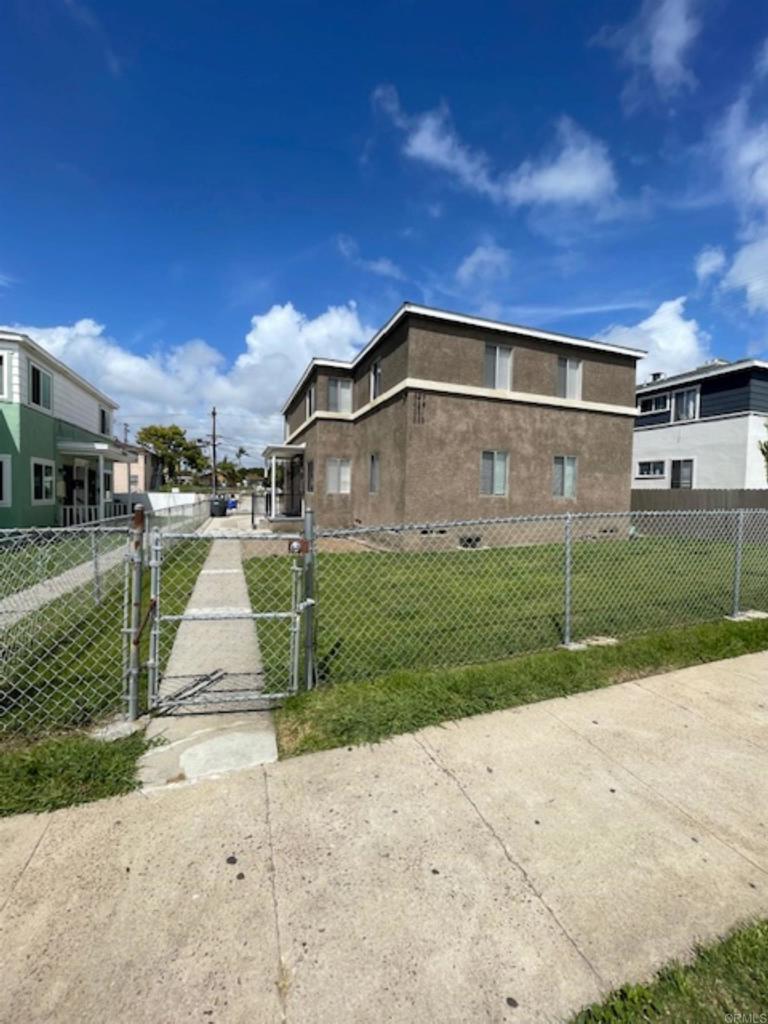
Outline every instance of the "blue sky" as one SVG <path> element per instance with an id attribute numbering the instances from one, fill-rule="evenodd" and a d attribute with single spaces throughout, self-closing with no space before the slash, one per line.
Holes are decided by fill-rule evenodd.
<path id="1" fill-rule="evenodd" d="M 0 10 L 0 31 L 7 42 L 0 73 L 3 102 L 3 158 L 0 162 L 0 321 L 23 327 L 121 402 L 120 423 L 181 422 L 199 433 L 206 408 L 216 402 L 227 441 L 253 451 L 280 434 L 278 408 L 311 354 L 347 357 L 406 299 L 649 348 L 652 354 L 641 372 L 684 369 L 706 358 L 768 355 L 768 7 L 734 0 L 671 0 L 463 4 L 414 0 L 359 5 L 291 0 L 275 5 L 217 0 L 7 0 Z"/>

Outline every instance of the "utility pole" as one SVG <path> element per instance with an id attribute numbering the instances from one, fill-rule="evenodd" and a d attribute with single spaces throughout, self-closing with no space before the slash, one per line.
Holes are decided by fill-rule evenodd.
<path id="1" fill-rule="evenodd" d="M 212 493 L 215 497 L 217 489 L 217 464 L 216 433 L 216 419 L 217 413 L 214 405 L 211 412 L 212 420 Z"/>
<path id="2" fill-rule="evenodd" d="M 128 444 L 129 427 L 128 423 L 123 423 L 123 442 Z"/>

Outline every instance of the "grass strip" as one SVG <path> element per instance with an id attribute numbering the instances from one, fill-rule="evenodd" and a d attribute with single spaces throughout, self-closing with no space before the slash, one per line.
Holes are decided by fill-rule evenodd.
<path id="1" fill-rule="evenodd" d="M 590 690 L 644 676 L 757 651 L 768 648 L 768 620 L 737 622 L 722 621 L 668 630 L 631 638 L 611 647 L 594 647 L 578 652 L 559 650 L 533 654 L 506 660 L 460 668 L 424 671 L 401 670 L 370 681 L 337 683 L 291 697 L 276 714 L 279 750 L 282 757 L 348 745 L 370 743 L 442 722 Z"/>
<path id="2" fill-rule="evenodd" d="M 572 1024 L 644 1024 L 648 1022 L 675 1022 L 694 1021 L 698 1024 L 722 1024 L 726 1021 L 764 1021 L 768 1012 L 768 922 L 762 921 L 736 931 L 720 942 L 696 948 L 694 961 L 687 965 L 675 962 L 659 972 L 651 983 L 624 986 L 610 994 L 604 1001 L 581 1010 L 572 1020 Z"/>
<path id="3" fill-rule="evenodd" d="M 15 814 L 47 811 L 127 793 L 137 788 L 137 761 L 149 745 L 142 731 L 107 743 L 82 734 L 74 734 L 0 751 L 0 817 Z"/>

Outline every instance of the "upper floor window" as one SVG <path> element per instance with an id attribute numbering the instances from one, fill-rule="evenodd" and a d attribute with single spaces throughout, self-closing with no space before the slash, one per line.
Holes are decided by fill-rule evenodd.
<path id="1" fill-rule="evenodd" d="M 52 407 L 51 399 L 52 393 L 52 375 L 34 364 L 30 364 L 30 404 L 48 410 Z"/>
<path id="2" fill-rule="evenodd" d="M 333 412 L 348 413 L 352 412 L 352 382 L 350 379 L 330 378 L 328 382 L 328 409 Z"/>
<path id="3" fill-rule="evenodd" d="M 568 357 L 558 357 L 557 376 L 557 396 L 568 399 L 575 400 L 581 399 L 582 371 L 582 363 L 580 359 Z"/>
<path id="4" fill-rule="evenodd" d="M 667 411 L 669 407 L 669 394 L 663 394 L 642 398 L 640 399 L 639 408 L 641 414 L 647 414 Z"/>
<path id="5" fill-rule="evenodd" d="M 507 346 L 486 343 L 485 348 L 484 385 L 489 388 L 511 390 L 512 353 L 512 349 Z"/>
<path id="6" fill-rule="evenodd" d="M 349 459 L 329 458 L 326 463 L 326 492 L 329 494 L 349 494 L 351 489 L 351 463 Z"/>
<path id="7" fill-rule="evenodd" d="M 9 396 L 10 389 L 9 374 L 9 357 L 7 353 L 0 352 L 0 398 L 5 398 Z"/>
<path id="8" fill-rule="evenodd" d="M 553 470 L 553 493 L 554 497 L 571 498 L 576 498 L 577 462 L 576 456 L 555 456 Z"/>
<path id="9" fill-rule="evenodd" d="M 312 416 L 316 409 L 316 393 L 315 386 L 313 383 L 308 389 L 306 395 L 306 417 L 308 418 Z"/>
<path id="10" fill-rule="evenodd" d="M 111 418 L 110 411 L 100 406 L 99 413 L 99 419 L 100 433 L 104 435 L 109 435 L 111 432 Z"/>
<path id="11" fill-rule="evenodd" d="M 382 373 L 380 360 L 377 360 L 372 363 L 370 371 L 370 399 L 373 400 L 379 397 L 382 392 Z"/>
<path id="12" fill-rule="evenodd" d="M 503 496 L 507 494 L 508 486 L 508 452 L 498 451 L 482 451 L 481 464 L 480 494 Z"/>
<path id="13" fill-rule="evenodd" d="M 674 421 L 683 421 L 695 419 L 698 413 L 698 388 L 692 388 L 679 391 L 674 394 L 673 417 Z"/>

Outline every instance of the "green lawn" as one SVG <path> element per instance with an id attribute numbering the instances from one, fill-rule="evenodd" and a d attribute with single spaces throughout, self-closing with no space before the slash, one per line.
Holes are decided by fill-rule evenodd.
<path id="1" fill-rule="evenodd" d="M 564 622 L 563 548 L 558 543 L 503 548 L 402 553 L 363 551 L 359 553 L 320 553 L 317 557 L 317 598 L 318 670 L 322 681 L 365 679 L 403 669 L 471 664 L 553 647 L 562 641 Z M 598 634 L 627 636 L 669 626 L 717 620 L 733 609 L 734 547 L 722 538 L 681 540 L 662 535 L 632 539 L 584 540 L 574 542 L 572 581 L 572 639 Z M 290 559 L 284 555 L 249 559 L 245 570 L 254 609 L 265 610 L 290 607 Z M 768 544 L 750 543 L 744 548 L 741 607 L 768 610 Z M 268 672 L 280 673 L 284 655 L 278 639 L 279 626 L 262 623 L 258 630 Z"/>
<path id="2" fill-rule="evenodd" d="M 735 623 L 722 620 L 714 623 L 670 629 L 627 639 L 613 647 L 594 647 L 578 652 L 558 650 L 525 655 L 507 660 L 450 669 L 402 670 L 370 681 L 353 681 L 323 686 L 290 698 L 276 713 L 279 749 L 282 757 L 342 746 L 376 742 L 390 736 L 405 733 L 442 722 L 590 690 L 652 674 L 768 649 L 768 619 Z"/>
<path id="3" fill-rule="evenodd" d="M 0 682 L 0 739 L 16 735 L 33 736 L 69 728 L 79 728 L 123 707 L 122 650 L 124 568 L 122 563 L 105 572 L 102 582 L 102 602 L 96 605 L 90 582 L 52 601 L 0 633 L 0 650 L 2 654 L 2 678 Z M 163 565 L 163 610 L 171 614 L 183 611 L 210 546 L 208 542 L 181 542 L 168 550 Z M 165 624 L 161 663 L 167 658 L 177 624 Z M 149 598 L 149 571 L 144 571 L 143 604 L 146 609 Z M 146 629 L 142 640 L 142 659 L 147 657 L 149 634 Z"/>
<path id="4" fill-rule="evenodd" d="M 735 932 L 721 942 L 697 948 L 693 961 L 686 965 L 674 963 L 661 971 L 651 983 L 643 985 L 628 985 L 613 993 L 604 1001 L 584 1009 L 572 1019 L 572 1024 L 648 1024 L 654 1022 L 709 1024 L 724 1024 L 729 1021 L 764 1021 L 768 1016 L 768 922 L 761 921 Z"/>
<path id="5" fill-rule="evenodd" d="M 107 743 L 82 735 L 66 736 L 0 751 L 0 817 L 15 814 L 46 811 L 126 793 L 138 787 L 137 761 L 148 745 L 142 731 Z"/>
<path id="6" fill-rule="evenodd" d="M 91 565 L 94 558 L 94 542 L 97 546 L 97 558 L 103 558 L 112 551 L 125 549 L 126 535 L 124 531 L 109 533 L 80 530 L 14 532 L 0 539 L 0 600 L 40 583 L 48 582 L 65 572 L 84 564 Z"/>

